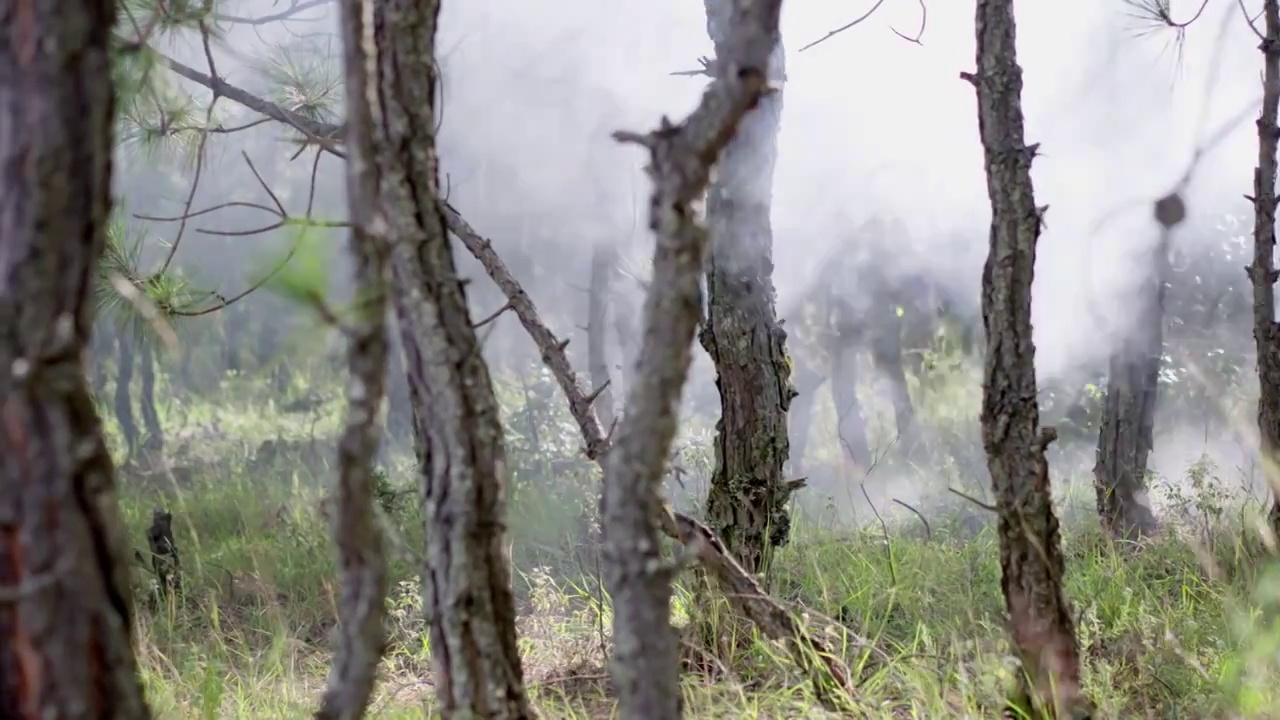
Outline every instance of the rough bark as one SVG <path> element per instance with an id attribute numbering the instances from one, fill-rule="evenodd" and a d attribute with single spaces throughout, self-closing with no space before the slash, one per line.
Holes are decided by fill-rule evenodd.
<path id="1" fill-rule="evenodd" d="M 611 292 L 611 282 L 617 256 L 616 246 L 599 242 L 592 251 L 588 299 L 588 368 L 592 383 L 597 389 L 599 395 L 596 401 L 597 414 L 603 422 L 611 424 L 616 417 L 610 378 L 607 349 L 607 330 Z"/>
<path id="2" fill-rule="evenodd" d="M 1275 316 L 1275 284 L 1280 275 L 1275 266 L 1276 220 L 1277 143 L 1280 138 L 1277 116 L 1280 105 L 1280 1 L 1264 0 L 1264 40 L 1260 46 L 1264 59 L 1262 112 L 1257 124 L 1259 146 L 1252 201 L 1254 205 L 1254 259 L 1249 272 L 1253 287 L 1253 317 L 1260 391 L 1258 406 L 1258 423 L 1265 474 L 1275 495 L 1269 515 L 1271 528 L 1280 534 L 1280 329 Z"/>
<path id="3" fill-rule="evenodd" d="M 721 410 L 715 445 L 716 459 L 707 500 L 707 523 L 749 573 L 767 573 L 774 548 L 785 545 L 790 534 L 789 494 L 783 475 L 790 451 L 786 417 L 795 392 L 785 346 L 787 333 L 778 321 L 773 280 L 771 205 L 779 126 L 783 103 L 781 86 L 785 73 L 785 55 L 779 33 L 766 70 L 773 88 L 743 117 L 731 142 L 724 149 L 708 192 L 707 211 L 710 251 L 707 270 L 707 316 L 698 337 L 716 368 Z M 727 61 L 734 4 L 729 0 L 705 0 L 707 27 L 719 62 Z"/>
<path id="4" fill-rule="evenodd" d="M 114 2 L 88 0 L 0 1 L 0 16 L 9 20 L 0 49 L 0 152 L 6 172 L 0 176 L 0 337 L 0 478 L 0 717 L 17 720 L 132 720 L 151 717 L 138 679 L 132 639 L 132 602 L 128 560 L 115 490 L 114 471 L 87 383 L 84 353 L 91 330 L 91 283 L 104 247 L 109 214 L 114 106 L 111 77 L 110 31 L 115 19 Z"/>
<path id="5" fill-rule="evenodd" d="M 1155 411 L 1163 347 L 1164 299 L 1169 266 L 1167 228 L 1154 252 L 1152 273 L 1141 288 L 1137 303 L 1137 322 L 1135 330 L 1110 356 L 1107 386 L 1100 422 L 1096 461 L 1094 469 L 1097 506 L 1101 523 L 1105 531 L 1119 539 L 1136 540 L 1156 530 L 1156 521 L 1146 501 L 1147 459 L 1153 447 Z"/>
<path id="6" fill-rule="evenodd" d="M 982 281 L 982 309 L 987 340 L 981 425 L 997 509 L 1002 583 L 1014 646 L 1027 681 L 1015 703 L 1037 718 L 1070 718 L 1083 708 L 1078 647 L 1071 613 L 1062 588 L 1064 569 L 1058 522 L 1052 503 L 1045 449 L 1055 436 L 1051 428 L 1040 428 L 1031 319 L 1031 294 L 1043 209 L 1036 207 L 1030 169 L 1037 147 L 1025 145 L 1021 104 L 1022 72 L 1017 62 L 1013 0 L 978 0 L 976 12 L 976 73 L 963 75 L 976 87 L 980 128 L 992 214 L 989 252 Z"/>
<path id="7" fill-rule="evenodd" d="M 372 27 L 364 27 L 376 50 L 369 99 L 374 106 L 373 133 L 381 201 L 392 240 L 394 299 L 399 320 L 412 401 L 426 537 L 423 574 L 423 606 L 429 628 L 439 713 L 447 719 L 517 720 L 536 717 L 526 697 L 516 639 L 512 573 L 506 551 L 505 513 L 508 475 L 498 406 L 456 267 L 439 196 L 438 167 L 433 118 L 438 78 L 434 55 L 440 3 L 420 0 L 378 0 L 371 11 Z"/>
<path id="8" fill-rule="evenodd" d="M 349 340 L 348 359 L 347 414 L 338 446 L 338 474 L 331 520 L 341 584 L 338 627 L 334 630 L 334 660 L 316 718 L 320 720 L 357 720 L 364 716 L 377 679 L 377 668 L 385 648 L 385 603 L 389 584 L 384 541 L 377 519 L 374 466 L 380 443 L 379 410 L 386 394 L 389 251 L 386 220 L 380 202 L 373 125 L 381 110 L 375 107 L 379 79 L 374 61 L 378 51 L 365 11 L 370 0 L 343 0 L 338 7 L 343 41 L 347 114 L 347 190 L 351 230 L 349 244 L 354 265 L 355 313 L 346 330 Z"/>

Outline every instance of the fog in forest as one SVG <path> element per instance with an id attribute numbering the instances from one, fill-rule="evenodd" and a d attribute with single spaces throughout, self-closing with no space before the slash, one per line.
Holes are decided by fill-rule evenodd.
<path id="1" fill-rule="evenodd" d="M 1121 2 L 1089 1 L 1019 7 L 1018 29 L 1028 141 L 1041 144 L 1033 171 L 1038 202 L 1049 206 L 1037 264 L 1034 319 L 1041 392 L 1071 393 L 1104 379 L 1108 354 L 1131 329 L 1133 294 L 1151 269 L 1148 259 L 1159 237 L 1151 203 L 1175 187 L 1203 147 L 1185 195 L 1191 215 L 1174 240 L 1189 275 L 1247 299 L 1246 254 L 1197 269 L 1204 255 L 1245 237 L 1256 145 L 1254 120 L 1260 95 L 1256 41 L 1228 4 L 1211 8 L 1181 35 L 1133 18 Z M 574 0 L 549 6 L 508 0 L 445 4 L 441 29 L 443 175 L 450 202 L 497 248 L 554 329 L 572 339 L 569 351 L 580 372 L 586 373 L 586 297 L 591 249 L 602 242 L 620 246 L 622 271 L 614 280 L 614 312 L 638 316 L 652 242 L 645 218 L 648 188 L 640 152 L 611 140 L 613 130 L 648 130 L 661 116 L 682 117 L 698 99 L 706 79 L 672 74 L 698 69 L 698 58 L 711 53 L 702 5 L 674 0 L 619 4 Z M 834 258 L 858 273 L 834 288 L 858 307 L 862 274 L 923 276 L 948 294 L 955 314 L 980 332 L 979 289 L 990 215 L 973 88 L 958 75 L 973 68 L 973 11 L 963 3 L 929 3 L 921 35 L 921 5 L 894 0 L 858 25 L 808 49 L 800 49 L 865 12 L 865 8 L 788 2 L 782 15 L 787 71 L 773 211 L 778 312 L 785 317 Z M 333 18 L 318 8 L 298 20 L 262 28 L 236 26 L 212 47 L 220 75 L 229 82 L 287 105 L 276 80 L 282 72 L 314 88 L 321 120 L 341 117 L 340 49 Z M 307 203 L 312 152 L 295 160 L 278 123 L 210 138 L 193 211 L 233 200 L 272 205 L 241 156 L 247 154 L 291 214 L 301 215 Z M 1161 417 L 1152 469 L 1175 480 L 1202 452 L 1211 451 L 1224 477 L 1251 463 L 1251 399 L 1227 402 L 1218 371 L 1188 359 L 1176 381 L 1224 416 L 1210 427 L 1194 409 Z M 231 296 L 290 247 L 290 229 L 245 238 L 199 234 L 201 228 L 246 230 L 272 220 L 256 210 L 233 206 L 193 219 L 175 263 L 203 286 Z M 180 215 L 194 174 L 192 142 L 148 153 L 126 149 L 119 188 L 129 213 Z M 489 328 L 485 350 L 497 374 L 537 375 L 538 352 L 514 318 L 504 316 Z M 269 295 L 244 304 L 291 348 L 322 347 L 309 313 Z M 971 360 L 955 371 L 968 379 L 953 408 L 973 462 L 958 471 L 973 489 L 986 483 L 976 432 L 981 373 Z M 909 500 L 946 489 L 932 472 L 884 466 L 865 475 L 876 496 Z M 689 431 L 709 443 L 718 403 L 710 361 L 700 349 L 686 399 L 703 418 Z M 344 218 L 344 171 L 334 158 L 321 159 L 315 191 L 315 218 Z M 336 298 L 347 293 L 345 230 L 312 232 Z M 478 264 L 459 250 L 475 317 L 485 317 L 504 302 Z M 1096 430 L 1059 445 L 1054 472 L 1078 477 L 1091 467 Z M 148 258 L 160 262 L 175 224 L 134 220 L 129 224 L 146 239 Z M 206 57 L 197 37 L 183 37 L 165 51 L 202 72 Z M 1208 340 L 1251 356 L 1247 318 Z M 231 125 L 257 117 L 224 98 L 216 115 Z M 817 494 L 861 496 L 814 470 Z M 170 75 L 176 98 L 193 91 L 201 117 L 209 93 Z M 836 445 L 832 420 L 818 418 L 813 444 Z M 265 0 L 234 5 L 241 16 L 267 15 L 276 6 Z M 882 404 L 868 391 L 868 423 L 884 426 Z M 1232 383 L 1252 399 L 1252 360 Z M 611 366 L 626 367 L 632 359 L 611 339 Z M 1046 400 L 1048 423 L 1065 412 Z M 330 336 L 327 350 L 341 354 L 342 342 Z M 563 413 L 553 387 L 547 401 Z M 192 318 L 187 325 L 225 320 Z"/>

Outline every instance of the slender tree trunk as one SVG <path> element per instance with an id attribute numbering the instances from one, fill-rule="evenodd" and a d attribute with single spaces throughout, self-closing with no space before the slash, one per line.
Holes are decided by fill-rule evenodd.
<path id="1" fill-rule="evenodd" d="M 91 338 L 91 374 L 92 380 L 91 387 L 95 398 L 101 399 L 105 391 L 107 381 L 106 368 L 107 358 L 114 353 L 114 336 L 110 329 L 109 321 L 95 322 Z"/>
<path id="2" fill-rule="evenodd" d="M 897 449 L 909 455 L 915 444 L 917 435 L 914 407 L 909 391 L 902 345 L 902 325 L 897 313 L 900 303 L 893 293 L 887 293 L 873 305 L 868 324 L 868 343 L 873 362 L 889 394 L 894 411 L 896 435 L 895 442 Z"/>
<path id="3" fill-rule="evenodd" d="M 147 454 L 155 454 L 161 452 L 164 446 L 164 434 L 159 420 L 155 397 L 156 373 L 156 362 L 153 338 L 143 337 L 139 346 L 141 368 L 140 369 L 140 408 L 147 437 L 144 447 Z"/>
<path id="4" fill-rule="evenodd" d="M 440 714 L 447 719 L 519 720 L 536 717 L 526 697 L 516 638 L 512 573 L 506 551 L 505 521 L 508 478 L 499 410 L 453 256 L 440 201 L 434 128 L 437 70 L 434 60 L 440 3 L 428 0 L 377 0 L 369 32 L 376 48 L 377 80 L 369 95 L 378 99 L 373 118 L 374 144 L 382 207 L 393 243 L 394 300 L 400 323 L 415 424 L 426 539 L 423 574 L 423 605 L 429 628 Z"/>
<path id="5" fill-rule="evenodd" d="M 989 253 L 983 276 L 982 304 L 987 343 L 981 425 L 997 508 L 1002 582 L 1014 645 L 1028 682 L 1015 704 L 1039 718 L 1071 718 L 1084 704 L 1080 681 L 1080 662 L 1072 615 L 1063 591 L 1064 561 L 1060 545 L 1059 525 L 1052 503 L 1046 448 L 1056 435 L 1051 428 L 1040 428 L 1031 319 L 1031 294 L 1037 245 L 1044 209 L 1036 207 L 1030 169 L 1037 147 L 1025 145 L 1021 105 L 1022 71 L 1017 62 L 1013 0 L 978 0 L 976 12 L 976 75 L 965 74 L 977 90 L 979 120 L 992 213 Z"/>
<path id="6" fill-rule="evenodd" d="M 117 377 L 114 398 L 114 410 L 126 443 L 127 451 L 126 465 L 134 456 L 140 434 L 132 408 L 131 387 L 133 381 L 135 357 L 133 344 L 136 339 L 132 332 L 126 331 L 119 334 L 118 345 Z"/>
<path id="7" fill-rule="evenodd" d="M 238 304 L 228 308 L 222 313 L 223 319 L 224 338 L 223 357 L 224 372 L 240 372 L 244 366 L 242 362 L 244 331 L 248 321 L 244 304 Z"/>
<path id="8" fill-rule="evenodd" d="M 6 171 L 0 178 L 0 323 L 0 441 L 0 717 L 16 720 L 138 720 L 150 717 L 138 677 L 133 645 L 131 583 L 111 461 L 89 391 L 83 359 L 91 330 L 91 282 L 104 247 L 109 212 L 114 111 L 110 33 L 116 18 L 115 3 L 89 0 L 0 0 L 0 16 L 9 20 L 0 51 L 0 157 Z"/>
<path id="9" fill-rule="evenodd" d="M 795 394 L 785 345 L 787 334 L 777 320 L 773 280 L 771 208 L 773 179 L 782 102 L 781 82 L 785 76 L 785 57 L 780 36 L 769 60 L 769 78 L 776 86 L 743 118 L 732 141 L 725 147 L 707 198 L 707 220 L 711 237 L 707 277 L 708 309 L 699 339 L 716 366 L 721 412 L 717 425 L 716 460 L 706 506 L 708 524 L 749 572 L 766 574 L 774 548 L 787 544 L 790 530 L 789 491 L 783 475 L 790 451 L 786 413 Z M 735 4 L 729 0 L 705 0 L 708 30 L 719 58 L 725 58 Z"/>
<path id="10" fill-rule="evenodd" d="M 594 392 L 599 393 L 595 405 L 599 419 L 606 426 L 610 426 L 616 417 L 607 352 L 607 330 L 611 292 L 611 282 L 617 256 L 616 246 L 598 241 L 592 252 L 589 291 L 588 346 L 588 365 Z"/>
<path id="11" fill-rule="evenodd" d="M 1138 303 L 1138 321 L 1134 333 L 1110 357 L 1107 387 L 1099 430 L 1096 464 L 1094 470 L 1098 512 L 1103 527 L 1112 537 L 1134 540 L 1149 534 L 1156 529 L 1156 520 L 1146 502 L 1147 459 L 1153 447 L 1155 410 L 1163 349 L 1164 299 L 1169 265 L 1168 256 L 1167 229 L 1153 254 L 1153 273 L 1142 288 Z"/>
<path id="12" fill-rule="evenodd" d="M 389 437 L 397 444 L 405 445 L 411 440 L 413 431 L 413 407 L 410 398 L 404 356 L 404 348 L 397 332 L 392 332 L 389 339 L 387 366 L 388 364 L 387 385 L 388 404 L 386 425 Z"/>
<path id="13" fill-rule="evenodd" d="M 378 665 L 385 647 L 385 602 L 389 584 L 384 539 L 376 519 L 374 465 L 380 444 L 379 410 L 386 394 L 389 245 L 379 194 L 379 174 L 375 164 L 374 121 L 382 114 L 371 99 L 380 85 L 374 58 L 379 49 L 370 41 L 373 31 L 364 12 L 369 0 L 341 0 L 339 12 L 343 41 L 347 111 L 347 194 L 352 227 L 350 246 L 355 263 L 354 277 L 356 318 L 349 327 L 347 415 L 338 447 L 339 469 L 332 522 L 341 582 L 338 625 L 334 636 L 335 656 L 316 720 L 358 720 L 364 716 L 376 682 Z"/>
<path id="14" fill-rule="evenodd" d="M 869 443 L 865 417 L 857 391 L 859 382 L 857 349 L 854 343 L 842 336 L 833 339 L 831 375 L 829 380 L 831 397 L 836 411 L 837 438 L 842 454 L 859 467 L 866 469 L 872 467 L 873 459 Z"/>
<path id="15" fill-rule="evenodd" d="M 1264 30 L 1266 39 L 1260 46 L 1264 56 L 1262 113 L 1258 121 L 1259 154 L 1254 176 L 1253 202 L 1255 210 L 1254 235 L 1254 260 L 1249 272 L 1253 287 L 1254 334 L 1256 345 L 1260 392 L 1258 404 L 1258 422 L 1265 474 L 1275 496 L 1269 515 L 1271 527 L 1280 535 L 1280 328 L 1275 319 L 1275 284 L 1280 274 L 1275 267 L 1276 221 L 1277 143 L 1280 138 L 1277 117 L 1280 106 L 1280 0 L 1264 0 Z"/>

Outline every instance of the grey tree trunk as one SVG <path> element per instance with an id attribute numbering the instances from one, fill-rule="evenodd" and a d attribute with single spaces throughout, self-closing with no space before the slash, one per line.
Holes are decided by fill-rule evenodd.
<path id="1" fill-rule="evenodd" d="M 397 333 L 393 332 L 390 336 L 387 363 L 388 367 L 387 382 L 388 404 L 386 426 L 388 436 L 395 443 L 406 447 L 412 438 L 413 410 L 410 398 L 404 359 L 404 350 Z"/>
<path id="2" fill-rule="evenodd" d="M 1258 404 L 1258 422 L 1265 474 L 1275 496 L 1269 515 L 1271 528 L 1280 535 L 1280 329 L 1275 316 L 1275 284 L 1280 275 L 1275 266 L 1276 222 L 1277 143 L 1280 136 L 1277 119 L 1280 102 L 1280 0 L 1264 0 L 1264 30 L 1266 39 L 1260 47 L 1264 54 L 1263 93 L 1262 113 L 1258 121 L 1259 156 L 1254 175 L 1253 203 L 1255 210 L 1254 237 L 1254 260 L 1249 272 L 1253 287 L 1254 334 L 1256 345 L 1260 392 Z"/>
<path id="3" fill-rule="evenodd" d="M 84 357 L 91 330 L 92 281 L 104 248 L 110 207 L 114 111 L 110 31 L 116 19 L 116 4 L 105 0 L 0 0 L 0 16 L 8 20 L 0 51 L 0 161 L 6 169 L 0 179 L 0 333 L 0 441 L 0 717 L 15 720 L 138 720 L 151 717 L 138 676 L 133 644 L 133 603 L 126 543 L 115 490 L 114 470 L 88 387 Z"/>
<path id="4" fill-rule="evenodd" d="M 1036 718 L 1070 718 L 1085 705 L 1081 687 L 1079 654 L 1072 616 L 1062 586 L 1064 567 L 1058 522 L 1052 503 L 1046 448 L 1056 435 L 1052 429 L 1040 427 L 1031 319 L 1031 295 L 1037 246 L 1044 209 L 1036 207 L 1030 169 L 1037 147 L 1025 145 L 1021 103 L 1022 71 L 1017 62 L 1013 0 L 978 0 L 976 12 L 976 74 L 965 74 L 977 90 L 980 129 L 992 214 L 989 252 L 982 281 L 982 309 L 987 340 L 981 421 L 983 439 L 997 507 L 1002 587 L 1010 622 L 1013 645 L 1024 671 L 1021 696 L 1013 699 L 1020 711 Z"/>
<path id="5" fill-rule="evenodd" d="M 707 196 L 707 220 L 710 237 L 710 256 L 707 271 L 707 316 L 698 337 L 715 364 L 722 413 L 717 424 L 716 459 L 706 506 L 708 524 L 748 572 L 767 574 L 773 550 L 787 543 L 790 529 L 789 491 L 783 475 L 790 451 L 786 417 L 795 392 L 785 346 L 787 334 L 778 321 L 773 280 L 771 206 L 786 59 L 779 36 L 769 59 L 768 76 L 774 86 L 742 120 L 732 141 L 724 149 Z M 729 57 L 730 26 L 735 8 L 731 0 L 705 0 L 707 25 L 719 63 Z"/>
<path id="6" fill-rule="evenodd" d="M 158 415 L 155 397 L 156 374 L 155 339 L 150 337 L 142 337 L 139 342 L 140 364 L 140 400 L 139 404 L 147 436 L 144 449 L 149 458 L 157 460 L 164 447 L 164 434 Z"/>
<path id="7" fill-rule="evenodd" d="M 382 433 L 378 415 L 386 393 L 388 343 L 387 334 L 389 255 L 388 229 L 381 202 L 374 123 L 383 114 L 375 99 L 380 79 L 373 61 L 378 51 L 365 11 L 369 0 L 341 0 L 339 12 L 343 41 L 347 111 L 347 191 L 351 223 L 350 248 L 354 262 L 355 314 L 349 325 L 347 412 L 338 447 L 339 470 L 331 520 L 341 584 L 338 625 L 333 640 L 335 655 L 316 720 L 358 720 L 364 716 L 374 688 L 385 644 L 385 602 L 389 584 L 384 539 L 377 521 L 374 465 Z"/>
<path id="8" fill-rule="evenodd" d="M 652 279 L 644 308 L 644 338 L 616 443 L 608 455 L 602 502 L 606 583 L 614 606 L 614 680 L 622 720 L 676 720 L 682 716 L 676 635 L 670 624 L 671 582 L 676 569 L 663 560 L 659 530 L 667 514 L 661 495 L 661 481 L 678 424 L 678 405 L 692 359 L 692 344 L 702 312 L 701 284 L 708 234 L 697 222 L 691 206 L 706 191 L 712 163 L 731 139 L 741 120 L 763 97 L 771 54 L 776 46 L 781 0 L 736 0 L 732 20 L 723 25 L 729 36 L 712 70 L 715 78 L 692 115 L 677 126 L 665 121 L 659 131 L 646 135 L 616 133 L 618 140 L 640 144 L 650 152 L 648 171 L 654 184 L 650 205 L 650 227 L 656 234 Z"/>
<path id="9" fill-rule="evenodd" d="M 126 443 L 127 453 L 125 466 L 133 459 L 141 432 L 137 425 L 132 406 L 131 389 L 134 374 L 135 358 L 134 343 L 137 339 L 131 331 L 125 331 L 118 334 L 117 375 L 113 406 L 114 411 Z"/>
<path id="10" fill-rule="evenodd" d="M 372 37 L 377 76 L 369 86 L 370 103 L 377 99 L 372 118 L 374 158 L 383 215 L 392 244 L 393 299 L 399 320 L 412 403 L 426 539 L 423 575 L 423 607 L 429 627 L 439 714 L 446 719 L 520 720 L 536 717 L 526 697 L 516 639 L 512 573 L 506 551 L 505 521 L 508 477 L 498 406 L 454 260 L 440 201 L 434 115 L 438 78 L 434 58 L 440 3 L 432 0 L 376 0 L 367 32 Z"/>
<path id="11" fill-rule="evenodd" d="M 608 319 L 612 294 L 611 283 L 617 259 L 617 246 L 598 241 L 592 252 L 589 288 L 588 347 L 588 368 L 594 392 L 598 394 L 595 404 L 598 418 L 604 426 L 609 427 L 616 418 L 607 349 Z"/>
<path id="12" fill-rule="evenodd" d="M 1152 273 L 1140 291 L 1138 302 L 1138 320 L 1135 331 L 1110 357 L 1107 387 L 1100 423 L 1096 462 L 1094 469 L 1098 513 L 1104 530 L 1117 539 L 1136 540 L 1156 530 L 1156 520 L 1147 503 L 1146 492 L 1147 459 L 1153 448 L 1155 411 L 1163 348 L 1164 300 L 1169 267 L 1167 230 L 1161 230 L 1166 234 L 1154 251 Z"/>

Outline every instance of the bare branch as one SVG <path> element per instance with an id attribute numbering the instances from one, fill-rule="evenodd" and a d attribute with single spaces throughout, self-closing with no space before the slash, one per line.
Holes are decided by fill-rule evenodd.
<path id="1" fill-rule="evenodd" d="M 884 4 L 885 0 L 877 0 L 873 6 L 863 14 L 850 22 L 831 31 L 822 37 L 800 48 L 798 52 L 802 52 L 821 44 L 834 37 L 856 26 L 865 21 L 869 18 Z"/>
<path id="2" fill-rule="evenodd" d="M 220 23 L 260 26 L 276 22 L 290 20 L 307 22 L 319 20 L 323 18 L 301 18 L 295 17 L 308 10 L 330 4 L 333 0 L 294 0 L 290 7 L 272 14 L 255 17 L 246 17 L 214 13 L 213 19 Z"/>

